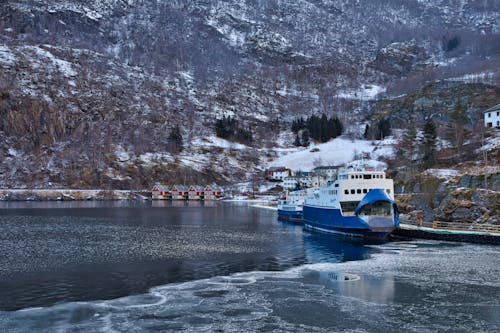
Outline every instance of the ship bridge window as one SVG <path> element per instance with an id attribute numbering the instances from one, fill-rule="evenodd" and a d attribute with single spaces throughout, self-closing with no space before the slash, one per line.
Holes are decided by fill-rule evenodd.
<path id="1" fill-rule="evenodd" d="M 364 174 L 363 177 L 365 179 L 372 179 L 372 175 L 368 174 Z"/>
<path id="2" fill-rule="evenodd" d="M 349 194 L 349 191 L 347 189 L 343 192 L 346 194 Z"/>
<path id="3" fill-rule="evenodd" d="M 349 215 L 354 215 L 354 212 L 359 202 L 353 201 L 355 202 L 340 202 L 342 213 L 344 216 Z"/>
<path id="4" fill-rule="evenodd" d="M 350 192 L 351 194 L 355 194 L 355 190 L 353 189 L 351 189 Z"/>
<path id="5" fill-rule="evenodd" d="M 339 187 L 339 184 L 337 183 L 333 186 L 338 187 Z"/>
<path id="6" fill-rule="evenodd" d="M 357 189 L 357 194 L 361 194 L 361 189 Z"/>
<path id="7" fill-rule="evenodd" d="M 379 202 L 381 201 L 364 206 L 360 214 L 363 215 L 388 216 L 391 216 L 393 213 L 392 205 L 388 202 Z"/>
<path id="8" fill-rule="evenodd" d="M 369 191 L 367 189 L 363 189 L 363 193 L 367 194 L 366 193 Z"/>

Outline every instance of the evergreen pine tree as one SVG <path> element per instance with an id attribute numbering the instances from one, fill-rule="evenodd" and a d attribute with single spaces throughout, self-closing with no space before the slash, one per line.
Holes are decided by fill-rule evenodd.
<path id="1" fill-rule="evenodd" d="M 294 145 L 298 147 L 301 146 L 301 141 L 299 137 L 299 134 L 297 133 L 295 138 Z"/>
<path id="2" fill-rule="evenodd" d="M 365 127 L 364 135 L 362 136 L 366 139 L 369 139 L 370 133 L 370 126 L 367 124 Z"/>
<path id="3" fill-rule="evenodd" d="M 459 156 L 463 146 L 466 136 L 468 132 L 465 126 L 468 122 L 467 111 L 466 107 L 461 104 L 457 104 L 453 111 L 450 114 L 450 121 L 448 125 L 448 137 L 452 143 L 458 157 Z"/>
<path id="4" fill-rule="evenodd" d="M 182 145 L 182 137 L 180 129 L 178 125 L 176 125 L 171 131 L 168 137 L 168 151 L 175 153 L 181 152 L 183 148 Z"/>
<path id="5" fill-rule="evenodd" d="M 310 142 L 310 134 L 308 130 L 306 128 L 302 133 L 302 146 L 307 147 L 309 146 Z"/>
<path id="6" fill-rule="evenodd" d="M 423 151 L 422 156 L 423 168 L 427 168 L 431 166 L 435 163 L 435 154 L 437 134 L 435 125 L 432 119 L 428 118 L 425 123 L 423 129 L 423 133 L 422 149 Z"/>

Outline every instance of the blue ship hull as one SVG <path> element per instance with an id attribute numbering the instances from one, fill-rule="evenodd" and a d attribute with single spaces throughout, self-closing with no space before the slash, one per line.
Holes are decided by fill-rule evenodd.
<path id="1" fill-rule="evenodd" d="M 357 216 L 342 216 L 340 209 L 309 206 L 305 205 L 303 209 L 303 215 L 305 228 L 326 233 L 340 235 L 350 237 L 359 237 L 374 240 L 384 240 L 397 226 L 399 224 L 396 216 L 393 221 L 385 221 L 376 226 L 371 226 L 363 220 Z"/>
<path id="2" fill-rule="evenodd" d="M 278 219 L 282 221 L 292 222 L 297 223 L 303 223 L 303 212 L 301 211 L 284 210 L 278 209 Z"/>

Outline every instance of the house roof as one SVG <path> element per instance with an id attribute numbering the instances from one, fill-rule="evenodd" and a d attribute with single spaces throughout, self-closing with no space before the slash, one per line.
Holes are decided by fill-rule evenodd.
<path id="1" fill-rule="evenodd" d="M 496 111 L 500 111 L 500 104 L 498 104 L 484 111 L 484 113 L 489 112 Z"/>
<path id="2" fill-rule="evenodd" d="M 189 187 L 191 188 L 190 189 L 192 188 L 197 191 L 203 191 L 204 189 L 202 186 L 198 185 L 193 185 Z"/>
<path id="3" fill-rule="evenodd" d="M 155 187 L 158 188 L 159 191 L 166 192 L 164 191 L 168 191 L 171 189 L 167 186 L 162 184 L 154 184 L 156 185 L 152 188 L 154 189 Z"/>
<path id="4" fill-rule="evenodd" d="M 339 166 L 319 166 L 313 169 L 317 171 L 322 170 L 337 170 L 341 167 Z"/>
<path id="5" fill-rule="evenodd" d="M 205 189 L 203 190 L 212 190 L 218 192 L 222 192 L 222 188 L 217 185 L 213 184 L 214 185 L 209 185 L 205 186 Z"/>
<path id="6" fill-rule="evenodd" d="M 267 170 L 270 171 L 281 171 L 290 170 L 286 167 L 282 166 L 279 166 L 275 167 L 271 167 Z"/>
<path id="7" fill-rule="evenodd" d="M 185 191 L 187 192 L 189 188 L 187 186 L 183 185 L 176 185 L 172 186 L 172 189 L 175 189 L 179 191 Z"/>

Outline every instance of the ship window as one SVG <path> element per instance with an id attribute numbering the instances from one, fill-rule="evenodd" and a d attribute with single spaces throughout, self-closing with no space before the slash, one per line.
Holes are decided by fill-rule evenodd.
<path id="1" fill-rule="evenodd" d="M 333 186 L 338 187 L 340 185 L 337 183 Z"/>
<path id="2" fill-rule="evenodd" d="M 354 175 L 351 175 L 351 179 L 354 179 Z"/>
<path id="3" fill-rule="evenodd" d="M 349 191 L 347 189 L 343 192 L 346 194 L 349 194 Z"/>
<path id="4" fill-rule="evenodd" d="M 363 189 L 363 193 L 367 193 L 369 191 L 367 189 Z"/>
<path id="5" fill-rule="evenodd" d="M 357 189 L 357 194 L 361 194 L 361 189 Z"/>
<path id="6" fill-rule="evenodd" d="M 355 194 L 355 190 L 353 189 L 351 189 L 350 193 L 353 194 Z"/>
<path id="7" fill-rule="evenodd" d="M 386 191 L 389 195 L 391 191 L 390 190 L 390 189 L 387 189 Z"/>
<path id="8" fill-rule="evenodd" d="M 354 215 L 354 212 L 358 204 L 358 202 L 341 202 L 340 204 L 341 206 L 343 215 Z"/>
<path id="9" fill-rule="evenodd" d="M 372 177 L 372 175 L 368 174 L 364 174 L 363 177 L 365 179 L 371 179 Z"/>

